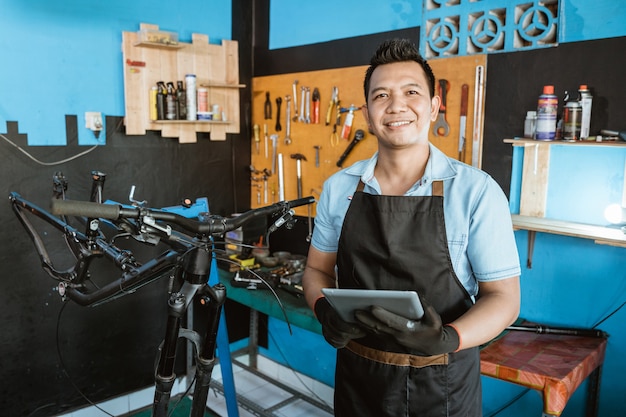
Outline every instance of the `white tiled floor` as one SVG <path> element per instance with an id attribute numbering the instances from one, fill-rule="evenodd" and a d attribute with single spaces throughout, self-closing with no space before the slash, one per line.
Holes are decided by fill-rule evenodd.
<path id="1" fill-rule="evenodd" d="M 248 401 L 263 409 L 277 407 L 263 415 L 279 417 L 332 417 L 331 413 L 303 399 L 293 395 L 283 389 L 233 363 L 233 372 L 237 397 L 245 399 L 239 401 L 239 417 L 257 416 L 246 409 L 245 402 Z M 332 408 L 333 389 L 325 385 L 261 356 L 258 356 L 258 370 L 273 379 L 277 380 L 307 397 L 312 398 L 315 402 L 327 404 L 328 408 Z M 229 417 L 227 411 L 225 398 L 219 390 L 213 389 L 209 395 L 207 404 L 210 409 L 222 417 Z M 212 374 L 215 381 L 222 383 L 221 368 L 217 365 Z M 243 363 L 247 365 L 247 357 L 236 358 Z M 286 403 L 281 406 L 275 407 L 282 402 Z"/>

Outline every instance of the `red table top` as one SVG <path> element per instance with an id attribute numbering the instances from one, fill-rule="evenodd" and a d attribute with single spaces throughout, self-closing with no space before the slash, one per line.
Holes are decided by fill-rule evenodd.
<path id="1" fill-rule="evenodd" d="M 511 331 L 481 350 L 481 374 L 542 391 L 544 403 L 544 413 L 557 416 L 561 414 L 567 402 L 576 389 L 590 373 L 603 363 L 607 339 L 599 338 L 540 334 L 522 331 Z"/>

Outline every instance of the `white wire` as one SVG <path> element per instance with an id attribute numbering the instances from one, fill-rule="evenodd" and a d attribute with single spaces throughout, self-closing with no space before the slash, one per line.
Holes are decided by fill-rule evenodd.
<path id="1" fill-rule="evenodd" d="M 59 165 L 71 161 L 87 154 L 94 150 L 96 148 L 100 146 L 100 144 L 97 144 L 88 149 L 73 156 L 59 161 L 53 162 L 44 162 L 39 160 L 30 154 L 25 150 L 18 145 L 13 142 L 3 134 L 0 134 L 0 137 L 36 163 L 45 166 L 50 166 Z"/>

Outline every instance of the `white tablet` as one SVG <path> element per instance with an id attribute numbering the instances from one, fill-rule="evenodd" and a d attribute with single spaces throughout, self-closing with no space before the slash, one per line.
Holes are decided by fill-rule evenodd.
<path id="1" fill-rule="evenodd" d="M 417 293 L 413 291 L 389 290 L 347 289 L 327 288 L 323 288 L 322 292 L 332 306 L 338 313 L 342 319 L 348 322 L 355 322 L 354 310 L 369 310 L 371 306 L 376 305 L 394 313 L 413 320 L 417 320 L 421 319 L 424 313 L 423 308 Z"/>

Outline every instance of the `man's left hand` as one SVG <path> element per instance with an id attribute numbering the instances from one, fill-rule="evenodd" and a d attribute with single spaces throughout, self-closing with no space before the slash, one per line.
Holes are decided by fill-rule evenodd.
<path id="1" fill-rule="evenodd" d="M 379 306 L 373 306 L 369 312 L 361 310 L 355 312 L 355 317 L 364 325 L 374 332 L 384 332 L 394 337 L 398 343 L 415 351 L 419 354 L 427 356 L 453 352 L 459 349 L 460 343 L 460 338 L 455 328 L 449 325 L 442 325 L 441 317 L 431 305 L 425 305 L 425 313 L 421 320 L 412 320 L 393 313 Z"/>

